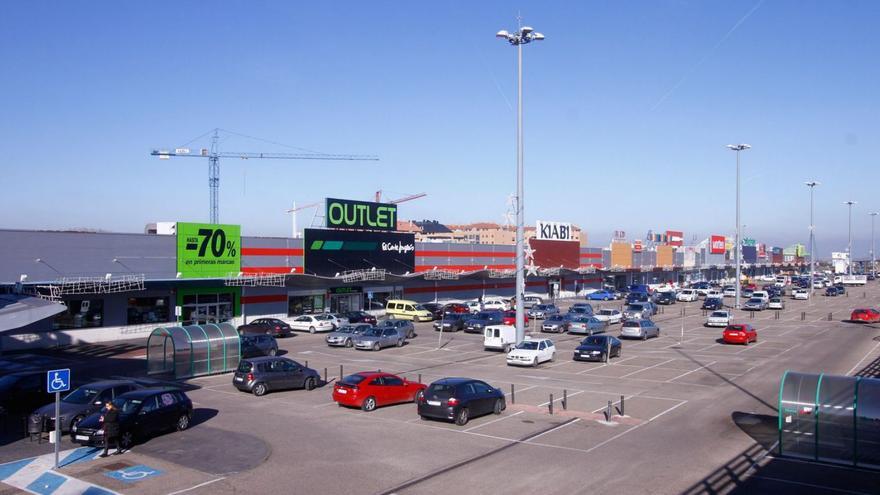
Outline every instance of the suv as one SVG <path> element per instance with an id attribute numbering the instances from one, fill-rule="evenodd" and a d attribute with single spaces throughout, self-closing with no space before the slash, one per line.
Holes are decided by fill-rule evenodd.
<path id="1" fill-rule="evenodd" d="M 264 356 L 276 356 L 278 349 L 278 345 L 276 340 L 272 335 L 240 335 L 241 351 L 241 358 Z"/>
<path id="2" fill-rule="evenodd" d="M 305 367 L 297 362 L 287 358 L 279 357 L 260 357 L 241 360 L 233 376 L 233 384 L 238 390 L 250 392 L 257 396 L 265 395 L 268 391 L 298 388 L 303 388 L 307 390 L 313 390 L 320 382 L 320 376 L 316 370 Z"/>

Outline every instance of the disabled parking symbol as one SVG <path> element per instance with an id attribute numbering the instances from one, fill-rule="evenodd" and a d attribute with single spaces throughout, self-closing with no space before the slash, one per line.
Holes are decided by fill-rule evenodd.
<path id="1" fill-rule="evenodd" d="M 163 471 L 144 465 L 136 465 L 129 467 L 103 473 L 107 476 L 125 483 L 134 483 L 145 479 L 162 475 Z"/>

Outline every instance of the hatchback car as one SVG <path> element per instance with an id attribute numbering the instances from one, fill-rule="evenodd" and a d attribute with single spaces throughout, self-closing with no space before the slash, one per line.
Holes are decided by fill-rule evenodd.
<path id="1" fill-rule="evenodd" d="M 456 332 L 464 329 L 466 321 L 470 319 L 470 313 L 445 313 L 441 318 L 434 321 L 433 324 L 435 331 Z"/>
<path id="2" fill-rule="evenodd" d="M 825 296 L 836 296 L 842 293 L 838 292 L 838 288 L 834 286 L 830 286 L 832 287 L 828 287 L 825 291 Z"/>
<path id="3" fill-rule="evenodd" d="M 567 315 L 555 314 L 544 320 L 541 326 L 541 332 L 563 333 L 568 331 L 571 321 Z"/>
<path id="4" fill-rule="evenodd" d="M 597 335 L 584 338 L 574 352 L 573 359 L 577 361 L 597 361 L 608 362 L 611 357 L 620 357 L 622 350 L 622 342 L 618 339 L 609 335 Z"/>
<path id="5" fill-rule="evenodd" d="M 466 314 L 470 313 L 470 309 L 467 305 L 460 303 L 448 303 L 443 308 L 443 314 L 448 314 L 452 313 L 461 314 Z"/>
<path id="6" fill-rule="evenodd" d="M 353 338 L 354 348 L 361 350 L 370 350 L 377 351 L 383 348 L 393 346 L 402 347 L 406 340 L 406 334 L 398 328 L 392 327 L 374 327 Z"/>
<path id="7" fill-rule="evenodd" d="M 676 303 L 676 298 L 674 292 L 661 292 L 656 295 L 655 301 L 657 304 L 666 305 L 671 305 Z"/>
<path id="8" fill-rule="evenodd" d="M 375 316 L 371 314 L 364 311 L 351 311 L 344 314 L 344 316 L 348 319 L 349 323 L 364 323 L 374 325 L 378 322 Z"/>
<path id="9" fill-rule="evenodd" d="M 408 320 L 392 319 L 388 319 L 381 322 L 377 327 L 380 328 L 386 328 L 390 327 L 395 328 L 401 333 L 405 335 L 407 339 L 415 338 L 415 328 L 413 322 Z"/>
<path id="10" fill-rule="evenodd" d="M 704 326 L 713 327 L 725 327 L 731 323 L 733 319 L 733 317 L 730 311 L 722 310 L 714 311 L 708 316 Z"/>
<path id="11" fill-rule="evenodd" d="M 757 342 L 757 332 L 751 325 L 745 324 L 732 324 L 727 326 L 723 332 L 722 338 L 724 343 L 731 344 L 742 344 L 747 345 L 751 342 Z"/>
<path id="12" fill-rule="evenodd" d="M 352 347 L 354 344 L 354 338 L 370 329 L 375 328 L 371 325 L 367 324 L 349 324 L 341 327 L 327 335 L 325 339 L 328 346 L 339 347 Z"/>
<path id="13" fill-rule="evenodd" d="M 332 318 L 327 315 L 321 314 L 317 315 L 302 315 L 293 319 L 290 325 L 293 330 L 300 331 L 307 331 L 313 334 L 317 332 L 330 332 L 334 330 L 334 324 Z"/>
<path id="14" fill-rule="evenodd" d="M 441 318 L 444 312 L 444 305 L 440 303 L 424 303 L 420 305 L 432 314 L 433 319 L 437 319 Z"/>
<path id="15" fill-rule="evenodd" d="M 568 331 L 571 334 L 580 334 L 591 335 L 605 332 L 608 326 L 608 322 L 601 320 L 595 316 L 575 316 L 570 319 Z"/>
<path id="16" fill-rule="evenodd" d="M 808 300 L 810 296 L 810 292 L 808 290 L 804 289 L 795 289 L 792 293 L 792 298 L 796 300 Z"/>
<path id="17" fill-rule="evenodd" d="M 779 297 L 770 297 L 768 304 L 768 308 L 770 309 L 785 310 L 785 304 L 783 300 Z"/>
<path id="18" fill-rule="evenodd" d="M 594 316 L 597 320 L 605 322 L 609 324 L 617 324 L 621 322 L 622 318 L 622 314 L 619 310 L 615 309 L 610 309 L 606 308 L 604 309 L 600 309 Z"/>
<path id="19" fill-rule="evenodd" d="M 855 322 L 871 323 L 875 323 L 880 322 L 880 313 L 878 310 L 871 308 L 865 308 L 861 309 L 857 309 L 853 310 L 851 314 L 850 321 Z"/>
<path id="20" fill-rule="evenodd" d="M 710 310 L 719 310 L 723 308 L 723 300 L 720 298 L 706 298 L 702 304 L 701 309 Z"/>
<path id="21" fill-rule="evenodd" d="M 647 302 L 638 302 L 627 305 L 623 312 L 623 320 L 636 320 L 648 318 L 653 315 L 652 309 Z"/>
<path id="22" fill-rule="evenodd" d="M 507 325 L 515 325 L 516 317 L 516 310 L 508 310 L 503 313 L 502 320 L 502 324 Z M 528 325 L 530 320 L 529 319 L 528 312 L 524 310 L 523 315 L 523 324 Z"/>
<path id="23" fill-rule="evenodd" d="M 694 289 L 684 289 L 676 295 L 676 300 L 683 302 L 688 302 L 697 301 L 699 297 L 698 292 Z"/>
<path id="24" fill-rule="evenodd" d="M 64 396 L 60 402 L 60 421 L 62 433 L 72 431 L 72 427 L 77 424 L 88 415 L 99 411 L 108 402 L 125 393 L 144 387 L 134 382 L 126 380 L 107 380 L 89 383 L 75 389 Z M 49 432 L 55 429 L 55 406 L 54 402 L 37 409 L 29 416 L 29 423 L 40 423 L 45 419 Z"/>
<path id="25" fill-rule="evenodd" d="M 423 420 L 431 418 L 454 421 L 459 426 L 466 425 L 470 418 L 490 413 L 499 414 L 506 408 L 505 396 L 501 390 L 493 387 L 482 381 L 468 378 L 445 378 L 431 383 L 418 401 L 417 411 Z"/>
<path id="26" fill-rule="evenodd" d="M 539 363 L 550 361 L 555 361 L 556 353 L 556 347 L 552 340 L 546 339 L 542 339 L 538 340 L 526 339 L 519 344 L 507 354 L 506 360 L 507 365 L 526 366 L 537 367 Z"/>
<path id="27" fill-rule="evenodd" d="M 341 406 L 357 407 L 368 412 L 382 406 L 416 401 L 420 398 L 427 386 L 421 383 L 408 381 L 408 380 L 392 374 L 379 372 L 359 372 L 345 377 L 335 383 L 332 395 L 333 400 Z"/>
<path id="28" fill-rule="evenodd" d="M 559 308 L 554 304 L 538 304 L 529 309 L 528 313 L 530 318 L 540 319 L 544 319 L 548 317 L 560 313 Z"/>
<path id="29" fill-rule="evenodd" d="M 617 297 L 614 291 L 603 289 L 589 294 L 585 297 L 589 300 L 595 300 L 608 301 L 613 300 Z"/>
<path id="30" fill-rule="evenodd" d="M 129 449 L 132 445 L 161 433 L 172 430 L 182 431 L 189 427 L 192 417 L 193 407 L 192 402 L 182 390 L 168 388 L 147 388 L 124 393 L 112 401 L 119 414 L 119 444 L 122 449 Z M 105 408 L 86 417 L 72 428 L 72 437 L 74 442 L 84 445 L 101 446 L 104 442 L 103 415 Z"/>
<path id="31" fill-rule="evenodd" d="M 767 308 L 768 304 L 764 299 L 757 297 L 753 297 L 748 300 L 743 306 L 742 310 L 755 311 L 761 311 Z"/>
<path id="32" fill-rule="evenodd" d="M 638 338 L 645 340 L 650 337 L 660 337 L 660 329 L 651 320 L 645 319 L 637 319 L 624 322 L 621 331 L 620 338 Z"/>
<path id="33" fill-rule="evenodd" d="M 287 323 L 279 319 L 273 318 L 261 318 L 253 320 L 249 324 L 238 326 L 238 331 L 240 335 L 244 335 L 261 334 L 270 335 L 274 337 L 286 337 L 291 335 L 292 331 L 291 326 Z"/>
<path id="34" fill-rule="evenodd" d="M 503 317 L 503 313 L 499 311 L 481 311 L 476 314 L 465 322 L 464 331 L 468 333 L 482 333 L 485 326 L 501 324 Z"/>
<path id="35" fill-rule="evenodd" d="M 243 358 L 265 356 L 275 356 L 278 351 L 278 344 L 274 336 L 261 334 L 259 335 L 244 335 L 240 336 L 240 356 Z"/>
<path id="36" fill-rule="evenodd" d="M 308 390 L 314 389 L 320 382 L 320 376 L 316 370 L 308 368 L 293 360 L 281 357 L 260 357 L 241 360 L 238 367 L 234 373 L 232 383 L 238 390 L 250 392 L 257 396 L 262 396 L 271 391 L 302 388 Z"/>

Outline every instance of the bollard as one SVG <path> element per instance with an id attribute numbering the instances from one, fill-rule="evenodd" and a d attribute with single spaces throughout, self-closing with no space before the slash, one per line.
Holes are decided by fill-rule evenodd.
<path id="1" fill-rule="evenodd" d="M 780 311 L 777 310 L 775 313 L 775 320 L 779 320 L 780 318 Z"/>
<path id="2" fill-rule="evenodd" d="M 806 315 L 805 311 L 804 313 L 803 311 L 801 314 L 801 321 L 805 321 Z"/>
<path id="3" fill-rule="evenodd" d="M 563 410 L 567 410 L 567 389 L 564 389 L 563 392 L 562 406 Z"/>
<path id="4" fill-rule="evenodd" d="M 514 384 L 511 384 L 510 387 L 511 393 L 510 391 L 511 400 L 511 404 L 515 404 L 515 388 Z"/>
<path id="5" fill-rule="evenodd" d="M 328 374 L 326 366 L 324 369 L 324 378 L 323 380 L 326 384 L 328 376 Z"/>
<path id="6" fill-rule="evenodd" d="M 620 397 L 619 416 L 625 416 L 624 407 L 624 400 L 625 398 L 622 394 Z"/>
<path id="7" fill-rule="evenodd" d="M 340 380 L 342 379 L 344 375 L 343 374 L 343 365 L 339 365 L 339 376 Z"/>
<path id="8" fill-rule="evenodd" d="M 832 321 L 832 312 L 829 312 L 827 317 L 827 321 Z"/>
<path id="9" fill-rule="evenodd" d="M 310 367 L 308 365 L 308 360 L 305 360 L 305 368 L 306 368 Z"/>
<path id="10" fill-rule="evenodd" d="M 845 293 L 845 297 L 849 298 L 847 297 L 849 297 L 849 293 L 847 290 Z"/>
<path id="11" fill-rule="evenodd" d="M 749 314 L 749 319 L 754 319 L 754 311 L 750 311 Z"/>
<path id="12" fill-rule="evenodd" d="M 422 375 L 420 372 L 418 375 L 418 383 L 422 383 Z"/>
<path id="13" fill-rule="evenodd" d="M 612 415 L 612 401 L 609 400 L 607 403 L 607 406 L 605 411 L 604 414 L 606 422 L 610 422 Z"/>
<path id="14" fill-rule="evenodd" d="M 866 292 L 863 292 L 863 298 L 866 298 Z"/>
<path id="15" fill-rule="evenodd" d="M 548 405 L 549 410 L 549 414 L 552 415 L 553 413 L 553 403 L 554 401 L 553 394 L 551 394 L 549 395 L 550 399 Z"/>

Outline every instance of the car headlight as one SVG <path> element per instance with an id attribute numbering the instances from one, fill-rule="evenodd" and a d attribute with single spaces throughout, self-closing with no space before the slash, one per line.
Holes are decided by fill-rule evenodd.
<path id="1" fill-rule="evenodd" d="M 104 433 L 104 429 L 102 428 L 103 429 L 99 429 L 95 432 L 96 434 L 97 435 L 103 435 Z"/>

